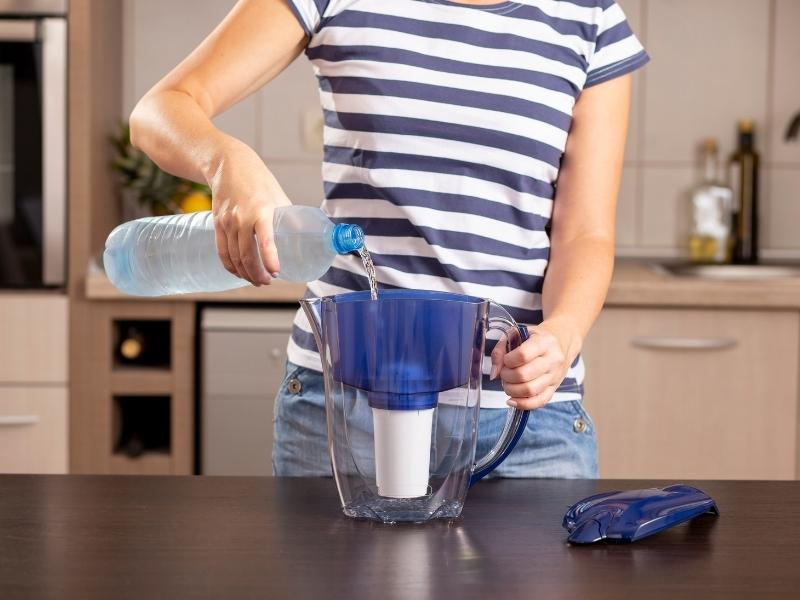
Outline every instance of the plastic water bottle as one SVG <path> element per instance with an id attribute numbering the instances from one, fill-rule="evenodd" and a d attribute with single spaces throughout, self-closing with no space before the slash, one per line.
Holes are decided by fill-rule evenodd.
<path id="1" fill-rule="evenodd" d="M 128 294 L 142 296 L 157 296 L 196 292 L 212 292 L 228 290 L 249 285 L 248 281 L 237 277 L 226 270 L 217 255 L 212 212 L 207 211 L 194 213 L 144 218 L 124 223 L 113 230 L 107 239 L 103 259 L 106 274 L 118 289 Z M 273 223 L 274 237 L 281 268 L 279 279 L 301 282 L 316 280 L 329 269 L 336 255 L 350 253 L 364 247 L 364 233 L 358 225 L 335 224 L 318 208 L 306 206 L 286 206 L 275 209 Z"/>

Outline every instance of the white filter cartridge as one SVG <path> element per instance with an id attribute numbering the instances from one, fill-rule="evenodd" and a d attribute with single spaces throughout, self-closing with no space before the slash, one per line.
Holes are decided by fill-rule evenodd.
<path id="1" fill-rule="evenodd" d="M 374 432 L 376 479 L 379 495 L 392 498 L 410 498 L 424 496 L 428 489 L 432 425 L 434 408 L 419 410 L 391 410 L 372 408 Z"/>

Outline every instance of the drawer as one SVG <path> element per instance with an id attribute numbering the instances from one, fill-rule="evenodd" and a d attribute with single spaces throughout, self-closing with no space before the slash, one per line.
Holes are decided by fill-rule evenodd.
<path id="1" fill-rule="evenodd" d="M 27 387 L 7 386 L 0 386 L 0 473 L 66 473 L 68 469 L 68 452 L 67 448 L 68 422 L 67 388 L 60 386 L 31 386 Z"/>
<path id="2" fill-rule="evenodd" d="M 800 319 L 796 312 L 677 309 L 629 309 L 604 309 L 583 350 L 586 363 L 586 405 L 595 422 L 600 446 L 600 475 L 607 478 L 794 479 L 797 459 L 798 347 L 800 343 Z"/>
<path id="3" fill-rule="evenodd" d="M 0 383 L 20 384 L 37 383 L 67 383 L 68 347 L 68 300 L 65 296 L 38 294 L 0 294 L 0 363 Z"/>

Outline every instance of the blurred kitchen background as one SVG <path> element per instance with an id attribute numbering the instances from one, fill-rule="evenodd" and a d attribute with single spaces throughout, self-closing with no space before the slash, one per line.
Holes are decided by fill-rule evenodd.
<path id="1" fill-rule="evenodd" d="M 0 0 L 0 472 L 270 474 L 273 397 L 282 379 L 285 346 L 301 286 L 288 284 L 209 295 L 150 300 L 122 296 L 107 281 L 96 259 L 110 230 L 122 220 L 154 212 L 203 209 L 209 201 L 202 187 L 186 187 L 159 173 L 127 145 L 121 126 L 138 99 L 193 48 L 226 15 L 234 0 Z M 631 24 L 653 59 L 634 76 L 634 96 L 618 215 L 618 265 L 606 307 L 586 346 L 586 403 L 594 422 L 575 416 L 575 435 L 596 426 L 600 439 L 601 477 L 793 479 L 800 475 L 800 139 L 788 139 L 791 120 L 800 110 L 800 0 L 620 0 Z M 323 194 L 320 173 L 322 119 L 311 67 L 303 55 L 279 77 L 218 119 L 219 126 L 257 149 L 295 203 L 318 205 Z M 715 138 L 722 167 L 736 148 L 738 121 L 751 119 L 761 163 L 758 194 L 760 266 L 700 271 L 685 268 L 692 223 L 691 194 L 704 176 L 699 152 L 706 138 Z"/>

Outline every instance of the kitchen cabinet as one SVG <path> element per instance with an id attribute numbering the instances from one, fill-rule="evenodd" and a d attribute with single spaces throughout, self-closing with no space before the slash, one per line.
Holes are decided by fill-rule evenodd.
<path id="1" fill-rule="evenodd" d="M 67 379 L 67 327 L 68 301 L 66 296 L 31 293 L 9 293 L 0 295 L 0 331 L 2 335 L 0 346 L 0 384 L 29 382 L 40 383 L 65 383 Z"/>
<path id="2" fill-rule="evenodd" d="M 0 404 L 0 473 L 66 473 L 68 460 L 67 443 L 68 422 L 67 329 L 68 300 L 66 296 L 46 293 L 2 293 L 0 297 Z"/>
<path id="3" fill-rule="evenodd" d="M 583 352 L 587 366 L 585 403 L 598 431 L 601 476 L 605 478 L 726 479 L 794 479 L 797 473 L 798 348 L 800 344 L 800 313 L 793 311 L 640 308 L 605 308 L 587 340 Z"/>
<path id="4" fill-rule="evenodd" d="M 195 306 L 190 302 L 148 300 L 94 302 L 86 319 L 86 331 L 72 357 L 73 390 L 71 406 L 71 472 L 110 474 L 192 474 L 194 469 L 194 346 Z M 168 345 L 169 364 L 149 366 L 123 364 L 118 361 L 116 349 L 120 342 L 120 323 L 162 322 L 169 336 L 148 338 L 145 343 Z M 132 447 L 126 444 L 126 431 L 139 438 Z M 148 432 L 159 431 L 157 443 L 151 444 Z"/>
<path id="5" fill-rule="evenodd" d="M 67 399 L 68 395 L 66 386 L 5 386 L 0 389 L 0 473 L 38 473 L 61 474 L 68 473 L 68 443 L 67 439 L 68 425 L 67 415 L 68 409 Z"/>

